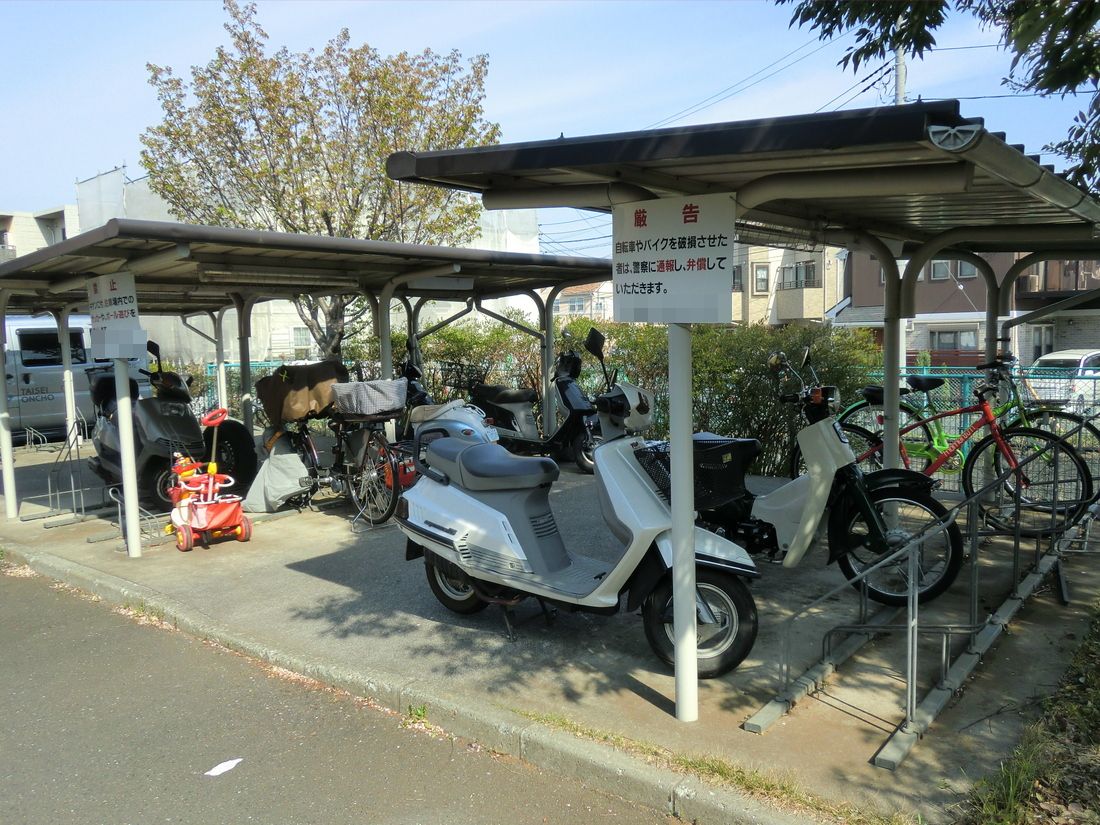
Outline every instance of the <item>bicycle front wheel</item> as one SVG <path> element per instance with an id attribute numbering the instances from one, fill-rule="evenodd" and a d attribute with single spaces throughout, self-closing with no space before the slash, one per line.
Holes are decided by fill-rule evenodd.
<path id="1" fill-rule="evenodd" d="M 992 526 L 1006 532 L 1014 532 L 1018 526 L 1023 536 L 1046 536 L 1062 532 L 1078 518 L 1093 498 L 1093 482 L 1088 467 L 1069 443 L 1053 434 L 1040 429 L 1020 427 L 1002 431 L 1003 449 L 991 433 L 970 450 L 963 468 L 962 487 L 967 499 L 981 492 L 979 506 L 984 519 Z M 1008 472 L 1014 463 L 1022 465 L 1018 473 Z"/>
<path id="2" fill-rule="evenodd" d="M 371 524 L 380 524 L 389 519 L 395 511 L 401 492 L 396 453 L 380 431 L 372 431 L 367 437 L 362 460 L 349 480 L 348 490 L 352 502 L 360 514 Z"/>

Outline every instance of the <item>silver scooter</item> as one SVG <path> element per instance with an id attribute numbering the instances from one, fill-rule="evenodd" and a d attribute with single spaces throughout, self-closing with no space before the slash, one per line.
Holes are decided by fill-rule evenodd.
<path id="1" fill-rule="evenodd" d="M 617 383 L 594 400 L 605 440 L 595 450 L 595 481 L 605 521 L 624 547 L 614 564 L 566 550 L 549 504 L 549 492 L 560 471 L 550 458 L 514 456 L 499 445 L 441 438 L 426 447 L 426 464 L 419 461 L 419 445 L 413 450 L 421 480 L 401 497 L 396 521 L 408 540 L 406 559 L 424 558 L 429 587 L 441 603 L 458 614 L 473 614 L 494 603 L 503 606 L 509 636 L 513 638 L 508 609 L 526 597 L 535 597 L 549 614 L 549 606 L 605 614 L 617 613 L 625 599 L 628 611 L 641 607 L 644 629 L 651 648 L 661 660 L 672 665 L 674 652 L 671 574 L 672 554 L 670 506 L 635 456 L 648 445 L 636 435 L 651 424 L 653 396 L 627 383 Z M 757 608 L 744 580 L 759 575 L 752 560 L 742 547 L 705 529 L 695 528 L 699 676 L 717 677 L 735 668 L 751 650 L 757 633 Z"/>

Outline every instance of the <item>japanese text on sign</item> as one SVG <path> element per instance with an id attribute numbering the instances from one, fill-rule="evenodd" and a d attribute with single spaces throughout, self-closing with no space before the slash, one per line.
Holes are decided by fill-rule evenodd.
<path id="1" fill-rule="evenodd" d="M 615 320 L 673 323 L 729 323 L 732 319 L 731 285 L 732 281 L 732 248 L 734 228 L 734 202 L 732 194 L 718 194 L 637 202 L 615 206 L 613 214 L 613 272 Z"/>
<path id="2" fill-rule="evenodd" d="M 91 331 L 92 354 L 97 358 L 136 358 L 144 355 L 146 340 L 145 332 L 141 329 L 133 274 L 117 273 L 89 279 L 87 285 Z"/>

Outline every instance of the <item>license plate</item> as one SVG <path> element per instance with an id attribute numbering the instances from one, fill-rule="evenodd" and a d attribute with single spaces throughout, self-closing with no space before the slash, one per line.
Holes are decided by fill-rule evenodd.
<path id="1" fill-rule="evenodd" d="M 484 428 L 486 436 L 490 441 L 499 441 L 499 435 L 495 427 L 486 425 Z"/>

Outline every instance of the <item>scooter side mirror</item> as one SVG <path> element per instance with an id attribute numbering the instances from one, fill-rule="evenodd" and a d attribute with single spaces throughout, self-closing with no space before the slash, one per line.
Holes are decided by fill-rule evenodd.
<path id="1" fill-rule="evenodd" d="M 159 344 L 155 341 L 151 339 L 147 341 L 147 350 L 155 359 L 160 360 L 160 349 Z"/>
<path id="2" fill-rule="evenodd" d="M 809 363 L 810 347 L 804 345 L 800 361 L 800 365 L 799 369 L 804 369 Z"/>
<path id="3" fill-rule="evenodd" d="M 584 349 L 603 363 L 603 350 L 605 342 L 605 338 L 598 330 L 593 327 L 589 331 L 584 344 Z"/>

